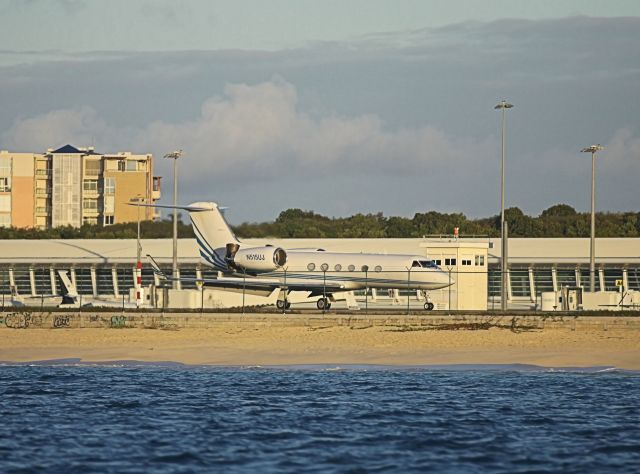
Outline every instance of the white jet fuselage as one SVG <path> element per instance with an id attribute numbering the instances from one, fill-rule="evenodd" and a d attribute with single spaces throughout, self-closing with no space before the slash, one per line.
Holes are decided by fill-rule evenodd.
<path id="1" fill-rule="evenodd" d="M 287 250 L 287 263 L 276 270 L 266 273 L 261 273 L 260 277 L 280 279 L 284 284 L 311 282 L 340 282 L 347 291 L 367 288 L 412 289 L 432 290 L 448 286 L 452 283 L 450 275 L 421 256 L 354 253 L 341 253 L 322 251 L 309 251 Z"/>

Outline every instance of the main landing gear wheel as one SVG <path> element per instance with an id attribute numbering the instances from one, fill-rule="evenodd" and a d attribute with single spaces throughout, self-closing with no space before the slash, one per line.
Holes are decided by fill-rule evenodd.
<path id="1" fill-rule="evenodd" d="M 434 304 L 430 302 L 428 302 L 424 304 L 424 309 L 428 311 L 430 311 L 434 309 Z"/>
<path id="2" fill-rule="evenodd" d="M 277 300 L 276 305 L 277 309 L 281 310 L 288 309 L 290 308 L 291 304 L 290 302 L 282 300 Z"/>
<path id="3" fill-rule="evenodd" d="M 331 305 L 330 301 L 326 298 L 320 298 L 317 302 L 317 308 L 320 310 L 326 310 L 330 309 Z"/>

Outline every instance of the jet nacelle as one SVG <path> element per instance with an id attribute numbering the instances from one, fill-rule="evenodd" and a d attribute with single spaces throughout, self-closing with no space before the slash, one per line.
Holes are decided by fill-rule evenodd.
<path id="1" fill-rule="evenodd" d="M 285 265 L 287 261 L 287 254 L 285 250 L 279 247 L 266 246 L 266 247 L 239 248 L 233 257 L 233 263 L 236 268 L 258 273 L 263 272 L 271 272 Z"/>

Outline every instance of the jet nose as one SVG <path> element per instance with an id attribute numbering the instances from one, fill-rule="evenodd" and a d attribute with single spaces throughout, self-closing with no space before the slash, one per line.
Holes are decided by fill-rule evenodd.
<path id="1" fill-rule="evenodd" d="M 441 284 L 443 284 L 443 287 L 447 287 L 454 284 L 455 280 L 452 275 L 451 275 L 447 272 L 441 271 L 439 275 L 439 279 L 438 279 Z"/>

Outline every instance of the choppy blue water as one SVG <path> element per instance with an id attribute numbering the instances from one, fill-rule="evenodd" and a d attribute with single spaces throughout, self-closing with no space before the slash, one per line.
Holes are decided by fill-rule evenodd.
<path id="1" fill-rule="evenodd" d="M 0 366 L 0 472 L 360 472 L 640 472 L 640 374 L 611 371 L 549 371 L 527 368 L 479 369 L 387 368 L 353 367 L 341 370 L 317 367 L 295 368 L 224 368 L 165 366 Z"/>

